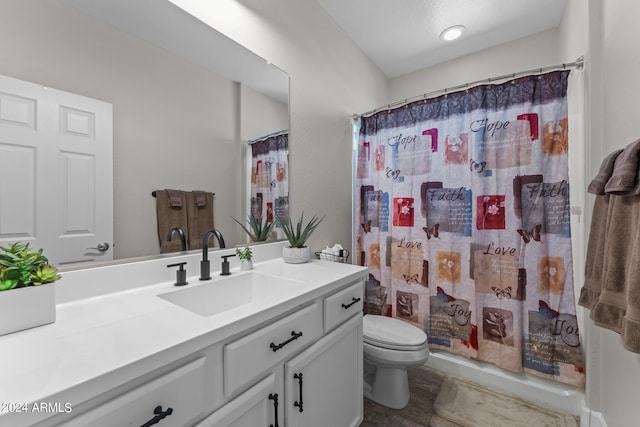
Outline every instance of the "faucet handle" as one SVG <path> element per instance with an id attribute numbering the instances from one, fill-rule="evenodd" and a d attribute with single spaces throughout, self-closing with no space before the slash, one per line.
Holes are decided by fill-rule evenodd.
<path id="1" fill-rule="evenodd" d="M 232 254 L 228 255 L 224 255 L 220 257 L 223 259 L 222 265 L 222 269 L 220 275 L 230 275 L 230 264 L 228 261 L 228 257 L 234 257 L 237 255 L 235 254 Z"/>
<path id="2" fill-rule="evenodd" d="M 186 271 L 183 266 L 187 264 L 187 262 L 181 262 L 179 263 L 178 263 L 167 265 L 167 268 L 178 267 L 179 267 L 177 271 L 176 272 L 176 281 L 173 286 L 183 286 L 188 284 L 187 280 L 186 279 Z"/>

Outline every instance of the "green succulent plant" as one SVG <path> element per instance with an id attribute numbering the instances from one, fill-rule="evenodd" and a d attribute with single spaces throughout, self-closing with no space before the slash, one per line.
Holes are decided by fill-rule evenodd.
<path id="1" fill-rule="evenodd" d="M 239 259 L 242 260 L 252 260 L 252 252 L 251 248 L 247 246 L 248 247 L 240 248 L 236 248 L 236 253 Z"/>
<path id="2" fill-rule="evenodd" d="M 259 242 L 266 241 L 275 225 L 275 222 L 270 222 L 265 218 L 264 223 L 252 213 L 253 214 L 248 215 L 248 227 L 236 219 L 232 217 L 233 220 L 238 223 L 249 236 L 253 242 Z"/>
<path id="3" fill-rule="evenodd" d="M 9 247 L 0 247 L 0 291 L 29 286 L 38 286 L 47 283 L 51 283 L 60 278 L 57 269 L 49 264 L 48 260 L 42 253 L 42 249 L 35 251 L 30 248 L 28 244 L 15 243 Z"/>
<path id="4" fill-rule="evenodd" d="M 290 217 L 288 221 L 281 221 L 282 225 L 283 231 L 289 242 L 291 247 L 299 248 L 304 247 L 306 242 L 316 228 L 325 217 L 319 218 L 315 215 L 304 225 L 304 211 L 294 227 Z"/>

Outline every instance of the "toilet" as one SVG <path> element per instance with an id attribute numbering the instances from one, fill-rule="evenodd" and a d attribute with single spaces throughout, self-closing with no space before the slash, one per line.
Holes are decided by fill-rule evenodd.
<path id="1" fill-rule="evenodd" d="M 364 378 L 364 396 L 381 405 L 391 408 L 400 409 L 406 406 L 409 400 L 409 390 L 407 369 L 422 366 L 427 360 L 429 353 L 426 334 L 421 329 L 400 320 L 385 316 L 367 314 L 363 318 Z"/>

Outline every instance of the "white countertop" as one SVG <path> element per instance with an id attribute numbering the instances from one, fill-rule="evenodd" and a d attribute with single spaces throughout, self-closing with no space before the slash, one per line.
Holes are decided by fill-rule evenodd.
<path id="1" fill-rule="evenodd" d="M 188 355 L 204 346 L 267 320 L 276 313 L 293 309 L 305 300 L 321 295 L 329 290 L 327 285 L 338 287 L 364 275 L 365 268 L 351 265 L 317 261 L 300 264 L 287 264 L 279 258 L 256 263 L 253 271 L 300 281 L 300 286 L 293 291 L 266 301 L 246 305 L 208 317 L 201 316 L 158 297 L 158 294 L 178 290 L 171 281 L 60 303 L 56 307 L 57 319 L 54 323 L 0 337 L 0 355 L 3 365 L 0 371 L 0 403 L 21 403 L 50 402 L 60 392 L 78 389 L 77 403 L 88 400 L 103 391 L 120 385 L 132 379 L 129 369 L 137 363 L 143 363 L 148 372 Z M 222 277 L 213 271 L 211 281 L 199 281 L 197 275 L 189 276 L 189 287 L 202 286 L 215 286 Z M 0 406 L 0 426 L 19 414 L 3 413 Z M 232 267 L 233 276 L 247 274 Z"/>

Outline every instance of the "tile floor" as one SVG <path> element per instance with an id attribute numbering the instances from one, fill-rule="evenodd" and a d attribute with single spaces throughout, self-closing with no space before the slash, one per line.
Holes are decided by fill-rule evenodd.
<path id="1" fill-rule="evenodd" d="M 364 398 L 364 420 L 359 427 L 459 427 L 459 425 L 439 417 L 434 411 L 434 404 L 445 378 L 445 374 L 427 367 L 409 370 L 410 393 L 411 392 L 409 404 L 401 410 L 389 409 Z M 496 426 L 504 424 L 496 420 Z"/>
<path id="2" fill-rule="evenodd" d="M 444 379 L 444 375 L 437 371 L 427 368 L 418 368 L 409 371 L 410 395 L 410 399 L 409 403 L 405 408 L 398 410 L 387 408 L 365 398 L 364 401 L 364 420 L 359 427 L 428 427 L 433 415 L 433 405 Z"/>

